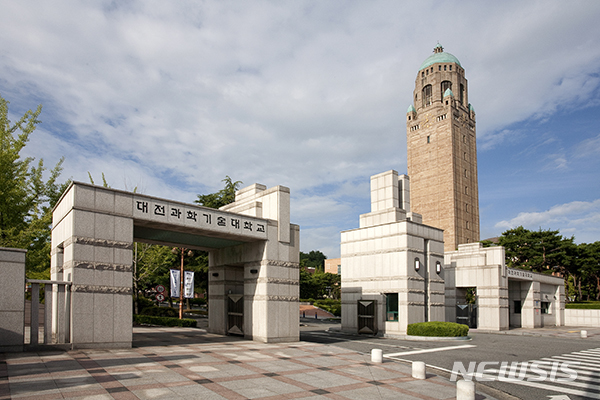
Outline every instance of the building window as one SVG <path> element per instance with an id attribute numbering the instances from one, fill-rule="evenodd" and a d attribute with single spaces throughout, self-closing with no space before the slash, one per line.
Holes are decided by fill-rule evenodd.
<path id="1" fill-rule="evenodd" d="M 466 135 L 463 135 L 463 143 L 466 143 Z"/>
<path id="2" fill-rule="evenodd" d="M 429 70 L 430 69 L 426 70 L 426 74 L 428 77 L 429 73 Z"/>
<path id="3" fill-rule="evenodd" d="M 439 71 L 441 71 L 441 64 L 439 67 Z"/>
<path id="4" fill-rule="evenodd" d="M 386 299 L 386 321 L 398 321 L 398 293 L 385 293 Z"/>
<path id="5" fill-rule="evenodd" d="M 466 179 L 468 177 L 468 173 L 466 168 L 464 171 L 464 175 Z"/>
<path id="6" fill-rule="evenodd" d="M 425 73 L 423 70 L 422 72 L 422 77 L 426 76 L 425 75 Z"/>
<path id="7" fill-rule="evenodd" d="M 467 152 L 464 152 L 464 160 L 467 160 Z"/>
<path id="8" fill-rule="evenodd" d="M 460 103 L 464 105 L 464 97 L 465 92 L 464 85 L 462 84 L 460 84 Z"/>
<path id="9" fill-rule="evenodd" d="M 451 89 L 453 84 L 449 81 L 442 81 L 441 84 L 441 98 L 443 99 L 445 93 L 447 89 L 453 90 Z"/>
<path id="10" fill-rule="evenodd" d="M 432 98 L 432 86 L 430 85 L 426 85 L 423 89 L 423 106 L 427 106 L 431 104 Z"/>
<path id="11" fill-rule="evenodd" d="M 341 275 L 341 265 L 338 265 L 337 268 L 337 274 L 340 275 Z"/>
<path id="12" fill-rule="evenodd" d="M 465 204 L 465 210 L 468 214 L 469 210 L 469 204 Z"/>
<path id="13" fill-rule="evenodd" d="M 452 65 L 449 66 L 449 71 L 452 71 Z"/>
<path id="14" fill-rule="evenodd" d="M 427 143 L 430 143 L 430 137 L 428 134 L 427 139 Z"/>
<path id="15" fill-rule="evenodd" d="M 469 230 L 470 229 L 470 225 L 469 221 L 466 221 L 466 229 Z"/>
<path id="16" fill-rule="evenodd" d="M 467 194 L 468 194 L 468 186 L 465 186 L 464 193 Z"/>
<path id="17" fill-rule="evenodd" d="M 448 70 L 447 69 L 447 67 L 445 64 L 444 66 L 444 71 Z"/>
<path id="18" fill-rule="evenodd" d="M 550 306 L 550 302 L 546 302 L 542 301 L 541 304 L 541 313 L 544 314 L 551 314 Z"/>
<path id="19" fill-rule="evenodd" d="M 521 314 L 522 305 L 521 300 L 515 300 L 514 303 L 514 314 Z"/>

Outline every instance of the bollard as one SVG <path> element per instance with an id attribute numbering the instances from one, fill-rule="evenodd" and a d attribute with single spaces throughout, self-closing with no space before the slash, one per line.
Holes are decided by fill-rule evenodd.
<path id="1" fill-rule="evenodd" d="M 416 361 L 412 362 L 412 377 L 418 379 L 426 379 L 426 366 L 424 362 L 420 361 Z"/>
<path id="2" fill-rule="evenodd" d="M 456 400 L 475 400 L 475 382 L 463 380 L 457 381 L 457 385 Z"/>
<path id="3" fill-rule="evenodd" d="M 383 361 L 383 351 L 380 349 L 372 349 L 371 354 L 371 362 L 376 363 L 382 363 Z"/>
<path id="4" fill-rule="evenodd" d="M 581 330 L 580 334 L 581 338 L 587 338 L 587 331 L 585 330 Z"/>

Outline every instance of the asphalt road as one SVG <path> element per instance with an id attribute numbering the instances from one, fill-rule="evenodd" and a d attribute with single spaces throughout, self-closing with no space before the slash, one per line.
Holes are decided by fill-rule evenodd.
<path id="1" fill-rule="evenodd" d="M 379 348 L 383 350 L 384 356 L 391 355 L 390 360 L 401 362 L 424 361 L 432 372 L 449 377 L 456 362 L 461 362 L 467 369 L 470 362 L 475 362 L 476 369 L 483 362 L 492 362 L 484 370 L 495 380 L 483 383 L 478 381 L 477 385 L 483 384 L 523 400 L 536 399 L 572 400 L 593 399 L 600 399 L 600 339 L 577 339 L 484 333 L 474 333 L 470 341 L 454 341 L 432 342 L 412 341 L 326 332 L 329 327 L 340 326 L 335 324 L 305 320 L 301 329 L 301 340 L 312 342 L 331 344 L 369 354 L 372 348 Z M 550 380 L 551 366 L 546 380 L 537 382 L 530 380 L 540 375 L 531 374 L 531 363 L 529 363 L 528 378 L 514 382 L 498 381 L 498 373 L 502 362 L 507 362 L 509 372 L 512 362 L 530 362 L 535 360 L 555 364 L 556 376 Z M 574 362 L 583 360 L 583 366 L 578 375 L 576 381 L 570 384 L 563 383 L 557 380 L 567 375 L 561 375 L 562 362 Z M 514 371 L 517 376 L 523 370 L 515 364 Z"/>

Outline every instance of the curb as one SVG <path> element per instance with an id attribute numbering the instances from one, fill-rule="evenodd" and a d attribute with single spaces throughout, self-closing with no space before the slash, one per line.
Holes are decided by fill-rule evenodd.
<path id="1" fill-rule="evenodd" d="M 472 336 L 448 337 L 421 336 L 407 335 L 392 335 L 384 334 L 383 337 L 386 338 L 403 340 L 412 341 L 468 341 L 472 340 Z"/>

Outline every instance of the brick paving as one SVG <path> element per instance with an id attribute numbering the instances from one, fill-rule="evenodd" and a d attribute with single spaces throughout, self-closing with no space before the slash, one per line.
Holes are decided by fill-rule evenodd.
<path id="1" fill-rule="evenodd" d="M 455 385 L 444 378 L 432 374 L 425 380 L 414 380 L 409 366 L 392 361 L 376 364 L 370 363 L 370 356 L 334 346 L 304 342 L 273 344 L 260 343 L 229 336 L 212 335 L 201 329 L 180 328 L 135 327 L 134 332 L 134 347 L 130 349 L 98 350 L 77 350 L 66 352 L 0 353 L 0 399 L 184 399 L 303 399 L 312 398 L 347 399 L 453 399 L 456 395 Z M 479 393 L 477 399 L 493 399 Z"/>

